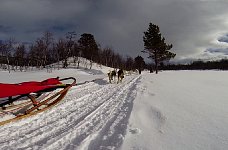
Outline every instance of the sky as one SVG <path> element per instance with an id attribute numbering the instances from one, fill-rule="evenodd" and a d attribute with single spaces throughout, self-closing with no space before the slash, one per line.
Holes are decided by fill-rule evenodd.
<path id="1" fill-rule="evenodd" d="M 143 43 L 143 34 L 148 28 L 150 22 L 159 26 L 162 36 L 165 37 L 167 44 L 173 44 L 172 52 L 176 53 L 175 62 L 184 62 L 194 60 L 203 59 L 207 60 L 225 58 L 228 56 L 228 0 L 95 0 L 31 0 L 0 0 L 0 40 L 5 40 L 13 37 L 16 40 L 22 42 L 34 42 L 37 38 L 41 37 L 45 30 L 53 33 L 56 38 L 65 37 L 67 32 L 76 31 L 78 40 L 81 34 L 86 33 L 90 33 L 94 35 L 96 41 L 103 47 L 110 47 L 120 54 L 133 57 L 140 55 L 147 56 L 141 52 L 144 48 Z"/>

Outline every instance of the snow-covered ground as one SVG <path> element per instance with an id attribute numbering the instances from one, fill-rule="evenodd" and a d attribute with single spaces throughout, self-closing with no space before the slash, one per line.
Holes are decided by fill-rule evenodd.
<path id="1" fill-rule="evenodd" d="M 32 80 L 42 80 L 51 77 L 64 77 L 75 76 L 80 84 L 72 88 L 61 103 L 50 109 L 35 116 L 2 126 L 0 128 L 0 150 L 17 149 L 59 149 L 71 150 L 75 149 L 84 150 L 84 149 L 95 150 L 120 149 L 125 150 L 184 150 L 224 150 L 228 149 L 228 96 L 227 92 L 228 82 L 228 72 L 224 71 L 173 71 L 159 72 L 158 75 L 145 72 L 141 75 L 134 74 L 126 76 L 121 84 L 108 83 L 108 79 L 106 74 L 109 69 L 107 68 L 100 71 L 96 69 L 89 71 L 71 69 L 57 70 L 48 73 L 44 71 L 34 72 L 12 72 L 11 74 L 1 71 L 0 74 L 0 82 L 11 83 Z"/>
<path id="2" fill-rule="evenodd" d="M 158 75 L 145 74 L 141 76 L 140 81 L 137 85 L 137 95 L 134 101 L 133 111 L 132 111 L 127 131 L 122 149 L 149 150 L 224 150 L 228 149 L 228 96 L 227 92 L 228 84 L 228 72 L 222 71 L 171 71 L 169 72 L 162 72 Z"/>

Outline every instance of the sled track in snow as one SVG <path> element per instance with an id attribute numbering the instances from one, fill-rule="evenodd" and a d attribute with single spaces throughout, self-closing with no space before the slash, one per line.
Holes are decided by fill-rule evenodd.
<path id="1" fill-rule="evenodd" d="M 89 146 L 87 148 L 93 150 L 93 149 L 100 150 L 98 149 L 118 148 L 121 144 L 126 131 L 128 121 L 133 105 L 133 101 L 136 95 L 136 85 L 140 78 L 140 76 L 129 76 L 120 84 L 108 84 L 106 81 L 102 80 L 91 82 L 73 87 L 68 93 L 63 102 L 58 105 L 54 108 L 31 118 L 20 121 L 17 123 L 4 126 L 0 130 L 1 135 L 0 142 L 0 149 L 67 149 L 82 149 L 86 147 L 83 146 Z"/>

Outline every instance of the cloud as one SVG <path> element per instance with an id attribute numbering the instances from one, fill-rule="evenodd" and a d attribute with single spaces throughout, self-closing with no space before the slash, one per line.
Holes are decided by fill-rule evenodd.
<path id="1" fill-rule="evenodd" d="M 228 43 L 228 34 L 227 34 L 223 36 L 218 39 L 219 42 L 223 42 Z"/>
<path id="2" fill-rule="evenodd" d="M 223 49 L 215 48 L 210 48 L 208 49 L 204 52 L 208 52 L 214 54 L 215 53 L 219 53 L 224 55 L 228 55 L 228 48 Z"/>
<path id="3" fill-rule="evenodd" d="M 177 54 L 176 61 L 189 58 L 208 57 L 212 55 L 217 56 L 211 49 L 226 49 L 227 45 L 228 13 L 228 1 L 224 0 L 150 0 L 152 1 L 144 0 L 99 0 L 95 1 L 89 0 L 38 0 L 2 0 L 0 7 L 0 16 L 1 20 L 0 33 L 0 39 L 10 37 L 14 37 L 20 41 L 31 41 L 41 36 L 44 31 L 49 30 L 53 32 L 56 37 L 64 36 L 67 31 L 76 31 L 78 36 L 85 32 L 92 33 L 97 41 L 102 47 L 111 46 L 120 54 L 133 56 L 142 55 L 141 50 L 143 50 L 143 32 L 146 31 L 150 22 L 158 25 L 163 36 L 165 37 L 168 44 L 173 44 L 173 52 Z M 227 53 L 221 53 L 225 55 Z"/>
<path id="4" fill-rule="evenodd" d="M 13 31 L 13 28 L 9 26 L 0 25 L 0 32 L 3 33 L 8 33 Z"/>

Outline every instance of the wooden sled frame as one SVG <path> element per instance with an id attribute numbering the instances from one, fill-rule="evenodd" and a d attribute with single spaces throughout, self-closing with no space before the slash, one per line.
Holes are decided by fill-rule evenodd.
<path id="1" fill-rule="evenodd" d="M 76 79 L 72 77 L 68 77 L 70 78 L 64 78 L 59 80 L 59 81 L 72 80 L 74 81 L 70 84 L 65 84 L 57 85 L 53 87 L 38 91 L 38 92 L 20 95 L 14 98 L 10 97 L 9 98 L 7 102 L 2 103 L 0 107 L 1 107 L 3 113 L 9 113 L 8 111 L 4 111 L 7 110 L 8 108 L 21 109 L 25 109 L 23 108 L 30 105 L 30 108 L 26 109 L 23 114 L 20 114 L 16 116 L 13 118 L 0 122 L 0 126 L 8 123 L 14 121 L 31 116 L 44 111 L 50 108 L 58 103 L 64 98 L 68 91 L 72 86 L 76 85 Z M 23 97 L 27 97 L 31 100 L 20 104 L 18 104 L 14 106 L 5 106 L 12 102 L 19 100 L 21 98 L 25 98 Z M 40 100 L 37 100 L 41 95 L 46 93 L 49 92 L 55 91 L 57 89 L 63 89 L 51 95 L 50 97 L 46 98 L 46 97 Z"/>

